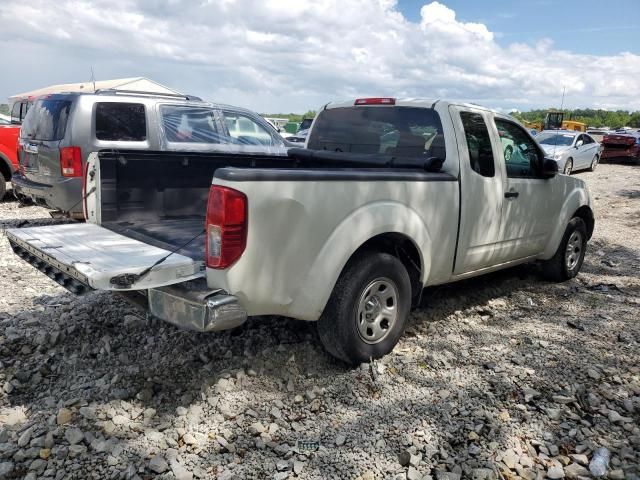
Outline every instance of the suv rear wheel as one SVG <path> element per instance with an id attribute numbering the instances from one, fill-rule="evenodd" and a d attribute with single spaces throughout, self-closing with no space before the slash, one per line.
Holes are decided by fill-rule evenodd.
<path id="1" fill-rule="evenodd" d="M 390 254 L 378 252 L 364 252 L 350 261 L 338 280 L 318 324 L 319 336 L 326 350 L 333 356 L 350 364 L 356 364 L 384 356 L 394 348 L 405 329 L 411 305 L 411 284 L 407 270 L 397 258 Z"/>

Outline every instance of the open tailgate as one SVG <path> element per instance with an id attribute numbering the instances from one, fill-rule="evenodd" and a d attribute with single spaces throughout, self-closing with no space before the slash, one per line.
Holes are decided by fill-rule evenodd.
<path id="1" fill-rule="evenodd" d="M 204 266 L 203 262 L 175 253 L 141 277 L 138 275 L 171 252 L 124 236 L 94 224 L 87 223 L 35 227 L 16 229 L 8 229 L 6 233 L 14 252 L 73 293 L 82 294 L 91 289 L 108 290 L 139 290 L 169 285 L 193 279 L 204 275 Z"/>

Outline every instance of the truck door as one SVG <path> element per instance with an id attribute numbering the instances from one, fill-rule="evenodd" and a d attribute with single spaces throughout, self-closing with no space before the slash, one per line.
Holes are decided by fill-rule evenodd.
<path id="1" fill-rule="evenodd" d="M 487 113 L 481 110 L 451 106 L 451 114 L 457 132 L 461 132 L 457 139 L 460 162 L 460 185 L 461 192 L 459 236 L 453 275 L 463 274 L 493 265 L 495 246 L 500 240 L 501 214 L 503 201 L 503 188 L 502 178 L 497 170 L 494 158 L 494 150 L 487 123 Z"/>
<path id="2" fill-rule="evenodd" d="M 544 154 L 534 141 L 521 126 L 508 119 L 495 117 L 495 128 L 491 128 L 494 136 L 494 145 L 508 142 L 513 145 L 513 152 L 507 160 L 501 151 L 497 156 L 501 163 L 500 168 L 504 182 L 504 198 L 501 215 L 500 240 L 495 249 L 494 263 L 499 264 L 534 256 L 540 254 L 546 246 L 553 227 L 557 221 L 562 203 L 562 185 L 554 178 L 546 178 L 541 175 L 541 170 Z"/>

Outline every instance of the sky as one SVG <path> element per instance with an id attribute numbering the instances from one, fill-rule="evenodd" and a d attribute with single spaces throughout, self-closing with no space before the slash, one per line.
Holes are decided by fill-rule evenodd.
<path id="1" fill-rule="evenodd" d="M 54 84 L 89 81 L 92 68 L 97 79 L 145 76 L 175 89 L 213 101 L 234 104 L 265 113 L 304 112 L 334 100 L 371 96 L 438 98 L 468 101 L 503 110 L 558 107 L 565 88 L 565 107 L 640 110 L 640 0 L 619 0 L 611 3 L 587 0 L 489 0 L 140 0 L 0 0 L 0 66 L 0 100 L 17 93 Z"/>

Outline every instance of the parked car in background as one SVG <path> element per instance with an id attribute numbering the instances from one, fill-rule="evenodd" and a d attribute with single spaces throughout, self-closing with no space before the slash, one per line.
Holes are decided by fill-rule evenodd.
<path id="1" fill-rule="evenodd" d="M 287 141 L 297 145 L 298 144 L 304 144 L 308 135 L 309 130 L 308 129 L 304 130 L 301 130 L 296 133 L 297 134 L 291 135 L 286 139 Z"/>
<path id="2" fill-rule="evenodd" d="M 301 122 L 298 128 L 298 134 L 302 131 L 308 130 L 311 126 L 313 122 L 313 118 L 304 118 Z"/>
<path id="3" fill-rule="evenodd" d="M 157 318 L 197 331 L 212 331 L 239 326 L 250 316 L 280 315 L 318 323 L 319 338 L 330 354 L 353 365 L 390 353 L 404 332 L 412 306 L 419 304 L 424 287 L 448 283 L 531 261 L 541 261 L 546 276 L 558 282 L 577 276 L 595 225 L 590 194 L 583 180 L 557 174 L 558 167 L 514 118 L 474 105 L 415 99 L 368 98 L 326 105 L 313 123 L 305 149 L 290 151 L 291 160 L 260 156 L 248 163 L 246 155 L 173 152 L 104 152 L 90 154 L 85 190 L 96 192 L 87 198 L 88 223 L 11 229 L 6 232 L 14 252 L 73 292 L 81 294 L 93 289 L 113 291 L 138 299 Z M 516 148 L 509 162 L 505 160 L 497 129 L 507 131 Z"/>
<path id="4" fill-rule="evenodd" d="M 20 126 L 9 123 L 0 125 L 0 202 L 4 199 L 7 191 L 7 187 L 10 183 L 13 177 L 14 173 L 18 168 L 18 159 L 17 151 Z"/>
<path id="5" fill-rule="evenodd" d="M 594 171 L 600 159 L 601 151 L 600 144 L 593 139 L 589 134 L 568 130 L 548 130 L 540 133 L 535 137 L 536 141 L 542 146 L 548 156 L 554 159 L 558 164 L 559 170 L 568 176 L 574 171 L 588 169 Z"/>
<path id="6" fill-rule="evenodd" d="M 604 136 L 602 143 L 604 149 L 602 153 L 602 160 L 627 162 L 631 163 L 640 164 L 640 132 L 629 132 L 624 134 L 612 133 Z"/>
<path id="7" fill-rule="evenodd" d="M 83 218 L 82 195 L 82 180 L 84 164 L 90 153 L 104 149 L 131 150 L 147 150 L 216 151 L 254 153 L 269 152 L 278 155 L 287 155 L 284 141 L 270 124 L 254 112 L 225 105 L 216 105 L 205 102 L 196 97 L 166 94 L 106 90 L 93 93 L 67 93 L 50 95 L 37 99 L 25 117 L 20 136 L 19 172 L 11 178 L 14 190 L 18 196 L 64 213 L 74 218 Z"/>
<path id="8" fill-rule="evenodd" d="M 601 143 L 605 135 L 609 134 L 610 132 L 609 130 L 599 129 L 593 129 L 591 130 L 587 130 L 587 134 L 588 134 L 598 142 Z"/>

